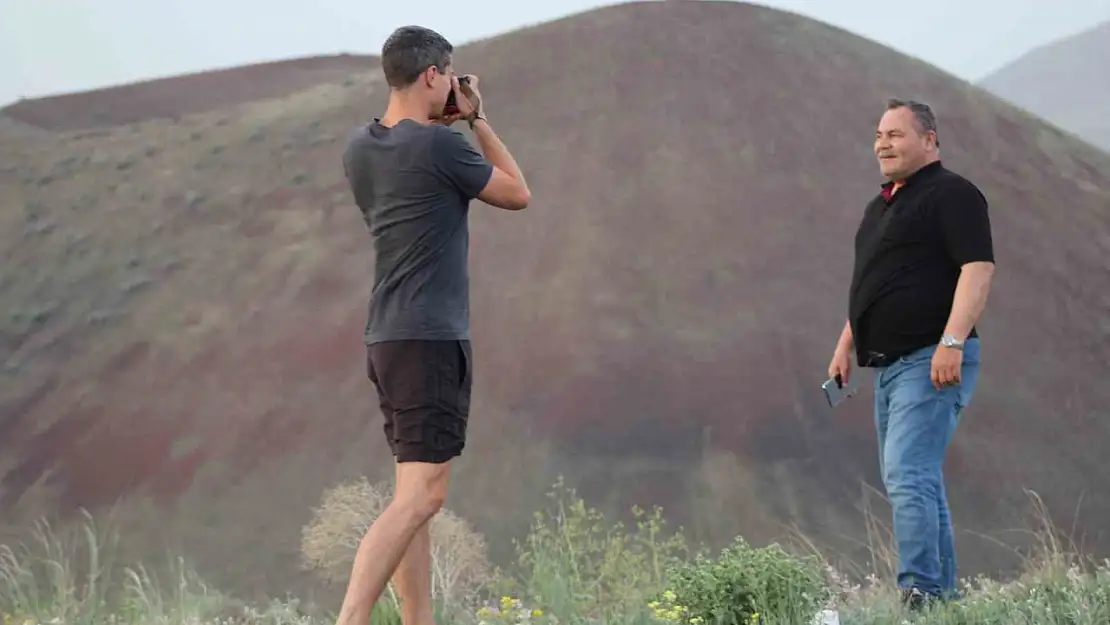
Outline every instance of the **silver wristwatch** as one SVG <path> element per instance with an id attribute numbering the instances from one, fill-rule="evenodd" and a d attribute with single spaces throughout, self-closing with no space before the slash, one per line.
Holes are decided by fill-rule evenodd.
<path id="1" fill-rule="evenodd" d="M 950 334 L 946 334 L 942 336 L 940 343 L 942 345 L 949 348 L 953 348 L 958 350 L 962 350 L 964 343 L 964 341 L 959 340 Z"/>

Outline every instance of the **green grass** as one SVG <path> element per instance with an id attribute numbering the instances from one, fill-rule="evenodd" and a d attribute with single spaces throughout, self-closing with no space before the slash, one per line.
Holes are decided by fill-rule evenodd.
<path id="1" fill-rule="evenodd" d="M 1038 552 L 1028 558 L 1025 573 L 1005 584 L 982 579 L 967 580 L 962 600 L 912 619 L 900 611 L 889 583 L 872 576 L 861 584 L 848 583 L 811 548 L 798 550 L 776 545 L 753 547 L 739 537 L 725 550 L 713 551 L 689 546 L 679 531 L 668 530 L 661 510 L 634 510 L 632 526 L 606 519 L 560 482 L 552 493 L 549 507 L 536 514 L 528 536 L 516 545 L 516 559 L 510 566 L 481 572 L 482 586 L 466 585 L 483 556 L 465 541 L 483 541 L 460 520 L 437 526 L 432 541 L 440 540 L 435 566 L 444 579 L 458 580 L 463 593 L 441 584 L 437 593 L 440 625 L 556 625 L 665 625 L 673 622 L 706 625 L 810 625 L 819 608 L 836 609 L 843 625 L 891 625 L 909 622 L 936 625 L 1090 625 L 1110 623 L 1110 562 L 1094 563 L 1067 550 L 1046 522 Z M 29 540 L 16 546 L 0 545 L 0 624 L 7 625 L 42 624 L 89 625 L 312 625 L 333 623 L 332 614 L 290 599 L 257 606 L 243 604 L 206 585 L 180 558 L 169 558 L 155 572 L 146 566 L 117 562 L 118 535 L 89 515 L 60 532 L 43 521 Z M 379 506 L 362 518 L 352 514 L 369 494 L 381 498 L 384 493 L 365 483 L 336 487 L 317 511 L 315 522 L 305 528 L 306 563 L 337 565 L 344 561 L 327 536 L 349 537 L 381 511 Z M 393 595 L 387 592 L 372 617 L 372 625 L 400 625 Z"/>

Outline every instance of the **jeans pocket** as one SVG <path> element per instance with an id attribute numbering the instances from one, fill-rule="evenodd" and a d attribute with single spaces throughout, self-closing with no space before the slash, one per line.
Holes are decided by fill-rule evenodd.
<path id="1" fill-rule="evenodd" d="M 935 353 L 937 345 L 931 345 L 916 350 L 897 359 L 896 362 L 902 365 L 911 365 L 919 363 L 922 361 L 930 361 Z"/>
<path id="2" fill-rule="evenodd" d="M 931 347 L 926 347 L 898 358 L 884 370 L 878 382 L 882 386 L 887 386 L 897 379 L 914 371 L 919 371 L 924 367 L 924 372 L 927 376 L 935 349 Z"/>

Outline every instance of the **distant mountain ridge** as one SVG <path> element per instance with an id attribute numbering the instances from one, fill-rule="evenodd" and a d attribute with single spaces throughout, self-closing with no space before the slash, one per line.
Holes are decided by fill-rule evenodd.
<path id="1" fill-rule="evenodd" d="M 978 85 L 1077 135 L 1081 139 L 1110 152 L 1110 41 L 1110 19 L 1081 32 L 1036 48 L 982 79 Z"/>
<path id="2" fill-rule="evenodd" d="M 158 118 L 175 119 L 243 102 L 281 96 L 318 84 L 341 81 L 353 74 L 377 69 L 377 57 L 340 54 L 283 60 L 194 73 L 48 97 L 21 100 L 0 109 L 0 113 L 25 124 L 50 130 L 70 131 L 109 127 Z"/>

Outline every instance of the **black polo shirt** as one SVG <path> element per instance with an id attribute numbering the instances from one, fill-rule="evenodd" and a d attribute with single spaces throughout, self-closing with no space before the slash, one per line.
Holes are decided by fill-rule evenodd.
<path id="1" fill-rule="evenodd" d="M 883 366 L 898 357 L 939 342 L 948 321 L 962 265 L 976 261 L 994 261 L 993 248 L 987 201 L 975 185 L 945 167 L 938 161 L 925 166 L 913 175 L 893 194 L 891 181 L 882 185 L 882 191 L 867 205 L 855 239 L 855 263 L 849 294 L 849 315 L 858 363 L 862 366 Z M 974 327 L 968 337 L 979 336 Z"/>

